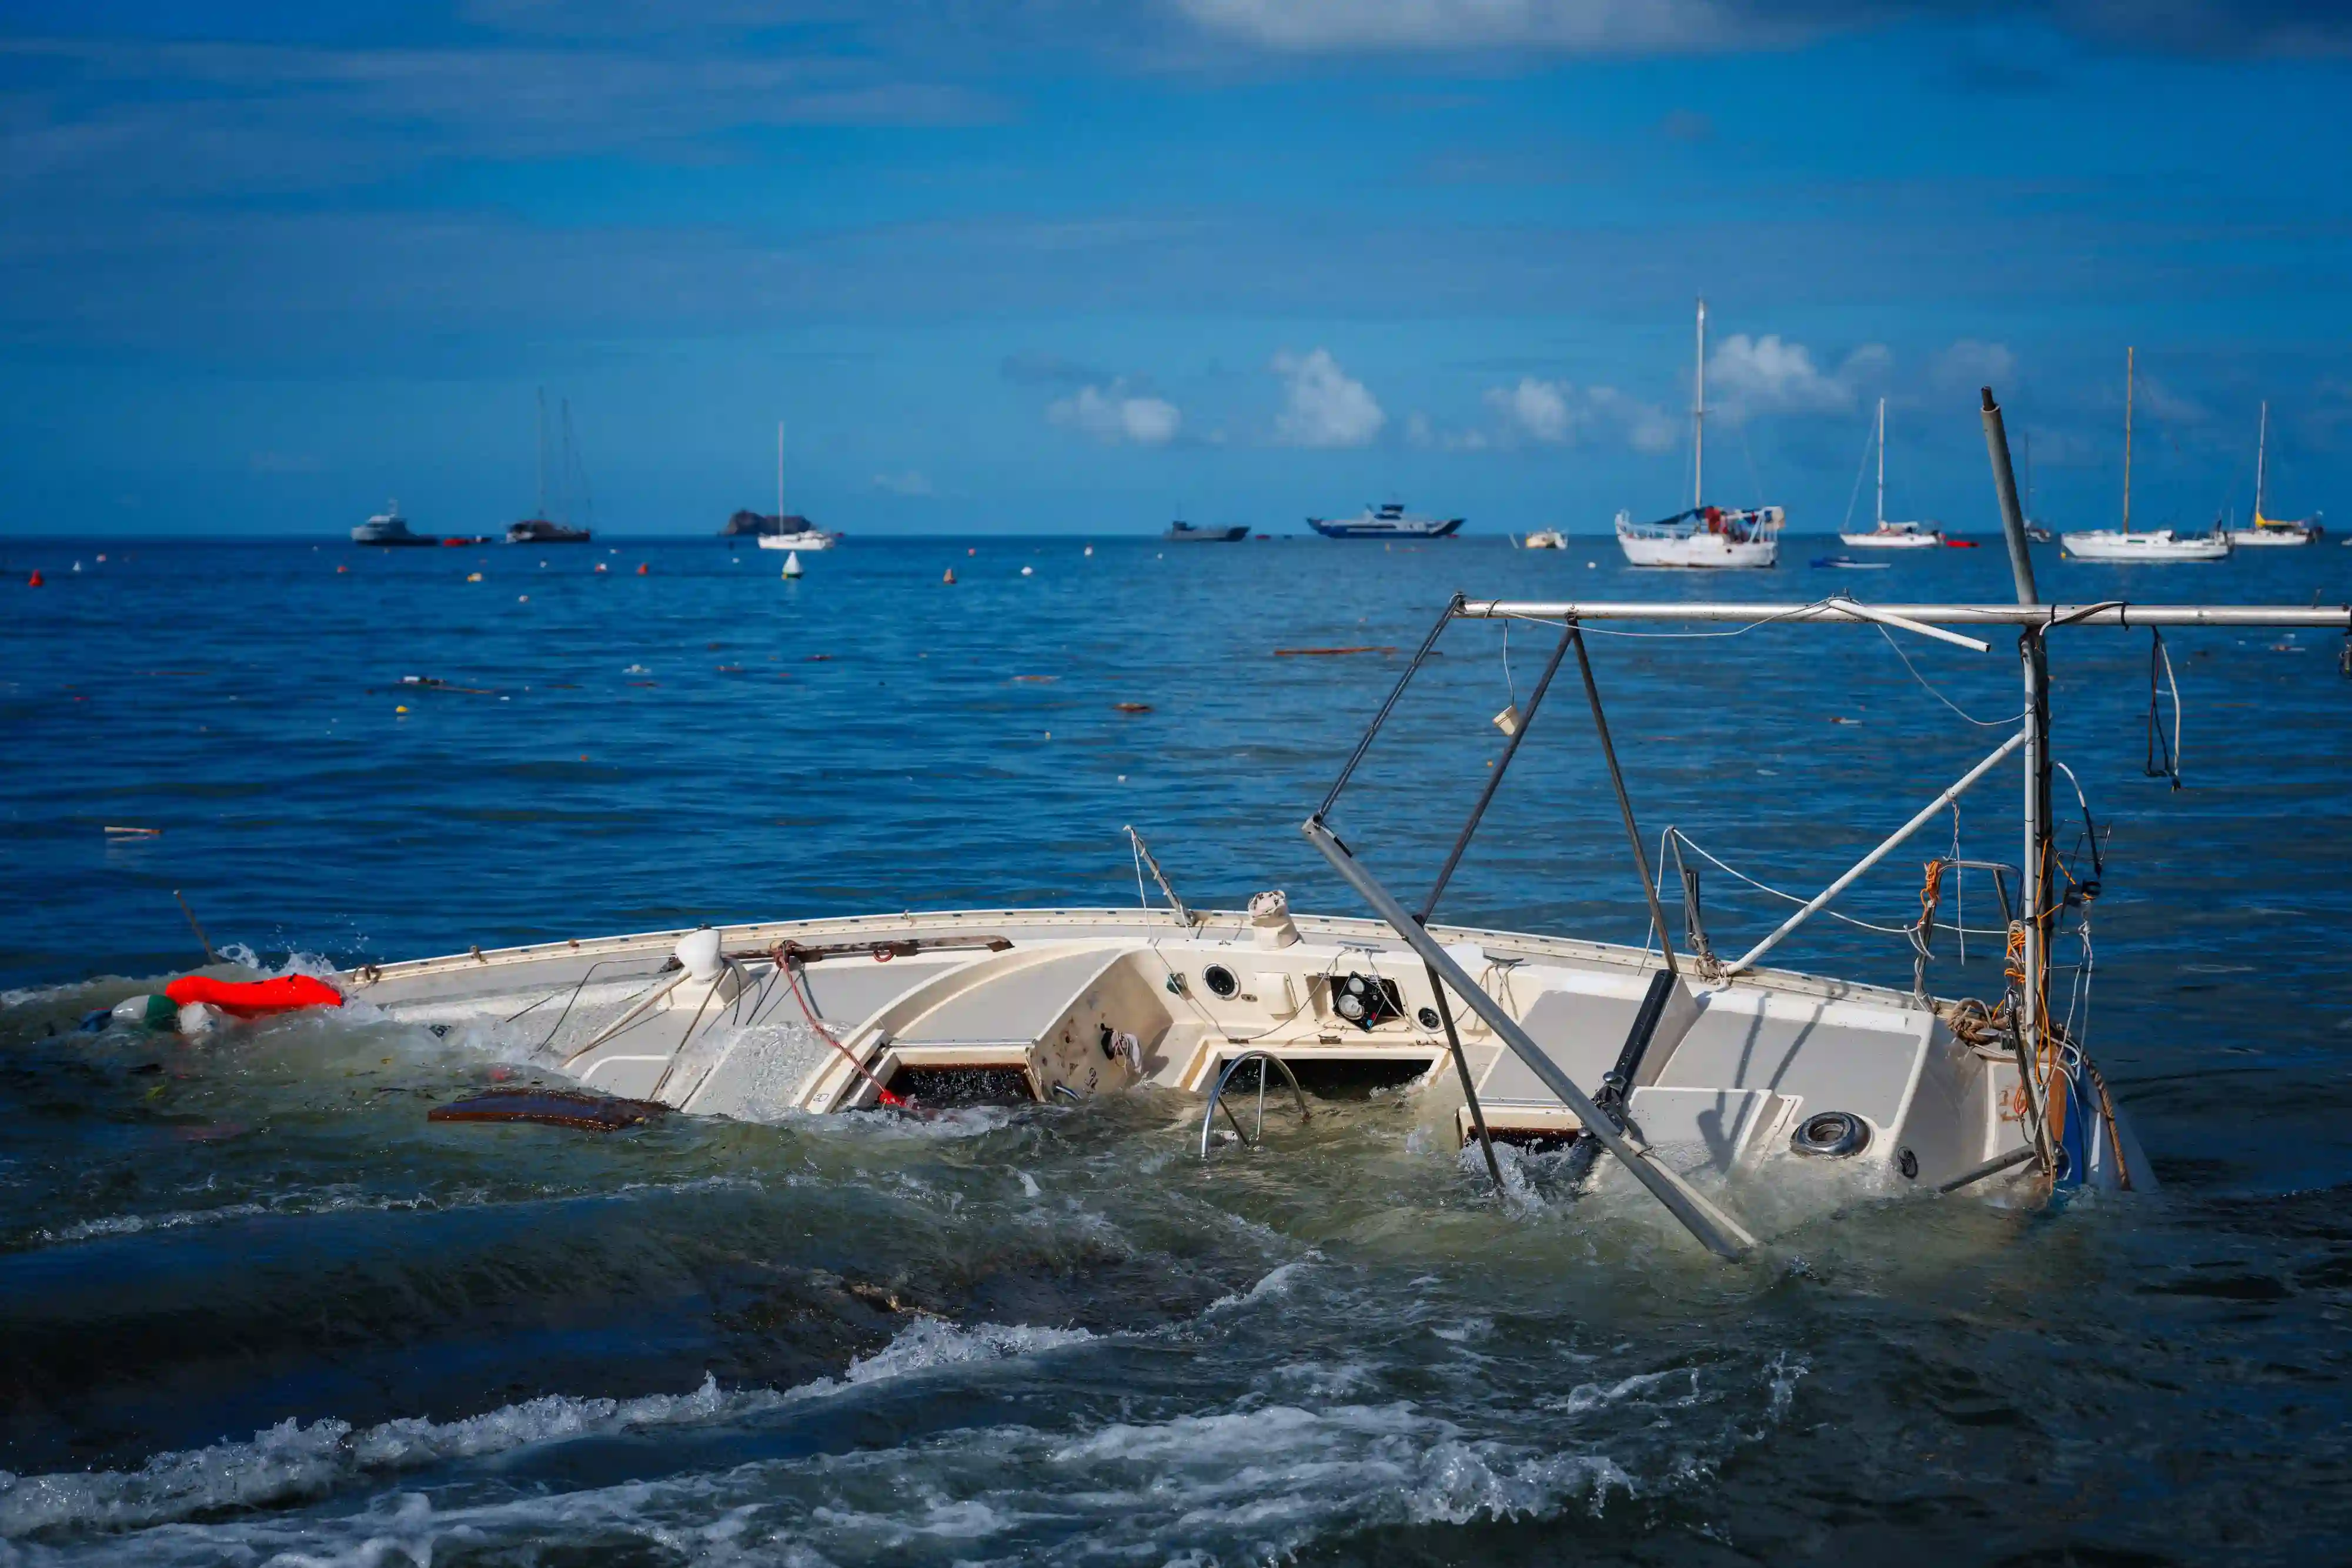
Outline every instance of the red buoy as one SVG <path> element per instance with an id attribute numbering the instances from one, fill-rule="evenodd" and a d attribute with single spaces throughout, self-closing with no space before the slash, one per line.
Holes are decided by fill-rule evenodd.
<path id="1" fill-rule="evenodd" d="M 31 571 L 28 586 L 37 588 L 44 585 L 44 579 L 42 573 L 37 570 Z"/>

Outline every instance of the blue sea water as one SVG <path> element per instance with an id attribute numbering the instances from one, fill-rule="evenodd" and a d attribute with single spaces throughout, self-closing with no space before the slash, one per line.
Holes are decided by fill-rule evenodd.
<path id="1" fill-rule="evenodd" d="M 1585 1207 L 1528 1170 L 1499 1201 L 1392 1096 L 1347 1103 L 1260 1156 L 1199 1165 L 1181 1107 L 1144 1097 L 909 1128 L 854 1119 L 767 1126 L 684 1120 L 601 1142 L 549 1130 L 427 1127 L 423 1113 L 493 1070 L 419 1031 L 296 1020 L 198 1045 L 75 1034 L 74 1019 L 201 957 L 177 901 L 266 969 L 754 917 L 1133 900 L 1132 823 L 1192 904 L 1229 907 L 1277 884 L 1302 908 L 1360 913 L 1296 831 L 1447 596 L 2008 598 L 1999 550 L 1927 552 L 1868 574 L 1789 568 L 1728 581 L 1626 571 L 1599 538 L 1554 555 L 1475 538 L 1412 549 L 1314 541 L 855 540 L 783 581 L 775 557 L 706 540 L 381 552 L 311 542 L 0 542 L 0 1561 L 699 1562 L 1846 1562 L 1885 1553 L 2000 1563 L 2310 1562 L 2346 1554 L 2352 1239 L 2352 986 L 2339 955 L 2352 904 L 2352 695 L 2335 634 L 2184 631 L 2167 639 L 2183 697 L 2184 789 L 2147 777 L 2147 634 L 2063 632 L 2054 651 L 2057 742 L 2107 841 L 2087 1037 L 2166 1187 L 2028 1216 L 1967 1200 L 1886 1202 L 1803 1220 L 1751 1264 L 1721 1269 Z M 1731 636 L 1595 636 L 1594 664 L 1645 832 L 1673 825 L 1764 883 L 1810 893 L 1991 747 L 2018 703 L 2016 661 L 1863 629 L 1759 628 Z M 1448 919 L 1641 941 L 1643 910 L 1573 675 L 1552 695 L 1442 911 Z M 1432 875 L 1549 651 L 1543 628 L 1456 625 L 1338 814 L 1349 841 L 1401 886 Z M 2053 598 L 2352 600 L 2352 554 L 2325 546 L 2165 570 L 2040 560 Z M 1840 904 L 1877 925 L 1911 919 L 1928 852 L 2018 859 L 2013 764 Z M 1908 946 L 1863 927 L 1817 923 L 1783 951 L 1790 967 L 1908 984 Z M 1761 934 L 1786 907 L 1709 869 L 1706 904 L 1719 946 Z M 1931 972 L 1943 994 L 1996 994 L 1999 953 L 1975 942 Z"/>

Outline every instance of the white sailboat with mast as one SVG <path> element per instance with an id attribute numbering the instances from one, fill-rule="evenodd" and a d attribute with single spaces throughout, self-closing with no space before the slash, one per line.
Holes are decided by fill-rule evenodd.
<path id="1" fill-rule="evenodd" d="M 1875 527 L 1867 532 L 1841 532 L 1840 538 L 1846 546 L 1857 548 L 1906 549 L 1938 547 L 1945 542 L 1944 534 L 1933 525 L 1912 521 L 1889 521 L 1885 515 L 1885 399 L 1882 396 L 1877 402 L 1875 442 L 1877 459 Z"/>
<path id="2" fill-rule="evenodd" d="M 784 511 L 784 425 L 781 421 L 777 427 L 776 474 L 777 511 L 772 523 L 759 533 L 756 541 L 758 549 L 791 551 L 821 550 L 832 549 L 839 536 L 818 528 L 805 517 L 789 515 Z"/>
<path id="3" fill-rule="evenodd" d="M 1703 459 L 1706 346 L 1706 306 L 1702 298 L 1696 308 L 1696 361 L 1693 413 L 1693 507 L 1673 517 L 1636 524 L 1627 510 L 1617 514 L 1614 529 L 1626 558 L 1634 566 L 1693 569 L 1762 569 L 1777 565 L 1779 533 L 1784 519 L 1784 510 L 1776 505 L 1732 511 L 1708 505 L 1705 498 Z"/>
<path id="4" fill-rule="evenodd" d="M 2233 546 L 2249 547 L 2307 546 L 2317 542 L 2325 531 L 2315 517 L 2300 519 L 2274 519 L 2263 515 L 2266 494 L 2267 401 L 2261 404 L 2252 522 L 2250 528 L 2228 530 L 2228 538 Z"/>
<path id="5" fill-rule="evenodd" d="M 1650 1195 L 1695 1244 L 1726 1260 L 1750 1256 L 1810 1204 L 1980 1194 L 2021 1206 L 2080 1188 L 2150 1191 L 2158 1179 L 2087 1049 L 2086 1013 L 2061 998 L 2071 966 L 2088 1008 L 2089 927 L 2105 835 L 2061 831 L 2053 797 L 2052 651 L 2110 630 L 2276 627 L 2352 632 L 2352 606 L 2050 602 L 2036 586 L 2000 412 L 1988 388 L 1981 411 L 2013 580 L 2013 601 L 1872 605 L 1843 596 L 1798 602 L 1449 600 L 1300 831 L 1371 915 L 1294 912 L 1282 891 L 1261 892 L 1244 911 L 1188 908 L 1131 828 L 1139 893 L 1146 868 L 1168 906 L 887 912 L 580 938 L 352 967 L 335 983 L 394 1024 L 485 1041 L 573 1089 L 510 1086 L 436 1111 L 436 1121 L 629 1126 L 669 1110 L 761 1121 L 882 1109 L 917 1115 L 983 1099 L 1053 1108 L 1145 1088 L 1160 1105 L 1189 1094 L 1211 1180 L 1220 1145 L 1281 1156 L 1287 1108 L 1312 1116 L 1301 1081 L 1412 1082 L 1415 1113 L 1484 1154 L 1490 1180 L 1505 1182 L 1493 1143 L 1569 1144 L 1588 1158 L 1579 1190 Z M 1717 949 L 1676 827 L 1656 841 L 1674 866 L 1653 862 L 1611 735 L 1587 632 L 1624 623 L 1735 629 L 1777 637 L 1902 632 L 1987 656 L 2013 635 L 2023 701 L 1998 744 L 1772 928 Z M 1564 662 L 1572 659 L 1608 784 L 1595 803 L 1622 822 L 1628 872 L 1649 917 L 1642 945 L 1466 925 L 1438 918 L 1444 894 Z M 1499 621 L 1556 639 L 1445 863 L 1411 907 L 1367 863 L 1334 828 L 1344 793 L 1448 628 Z M 2013 863 L 1951 855 L 1928 862 L 1917 920 L 1896 936 L 1911 962 L 1909 987 L 1791 971 L 1763 962 L 1911 840 L 1941 829 L 1962 795 L 2019 763 L 2021 839 Z M 1937 934 L 1958 930 L 1958 881 L 1969 873 L 1992 883 L 2009 961 L 1942 976 L 1988 983 L 1983 997 L 1939 996 L 1929 987 Z M 1683 889 L 1679 940 L 1657 890 L 1676 871 Z M 1427 1178 L 1457 1183 L 1461 1168 L 1435 1150 Z M 1475 741 L 1441 754 L 1465 765 L 1490 748 Z M 1173 1181 L 1157 1157 L 1137 1180 Z"/>
<path id="6" fill-rule="evenodd" d="M 2067 531 L 2061 537 L 2065 552 L 2080 559 L 2110 562 L 2165 562 L 2208 561 L 2226 559 L 2231 552 L 2231 540 L 2218 527 L 2209 534 L 2183 535 L 2169 528 L 2136 533 L 2131 528 L 2130 493 L 2133 408 L 2136 350 L 2127 347 L 2122 524 L 2119 530 Z"/>

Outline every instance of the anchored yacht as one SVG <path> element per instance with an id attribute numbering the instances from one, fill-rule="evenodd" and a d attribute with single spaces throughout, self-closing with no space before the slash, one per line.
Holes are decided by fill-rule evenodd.
<path id="1" fill-rule="evenodd" d="M 772 517 L 739 511 L 722 532 L 729 535 L 755 534 L 757 549 L 794 552 L 830 550 L 843 536 L 819 528 L 804 517 L 786 513 L 784 507 L 784 425 L 780 422 L 777 427 L 776 466 L 777 511 Z"/>
<path id="2" fill-rule="evenodd" d="M 2267 437 L 2267 401 L 2261 405 L 2252 521 L 2248 528 L 2227 530 L 2229 541 L 2235 547 L 2306 546 L 2317 543 L 2325 532 L 2316 517 L 2294 520 L 2271 518 L 2264 516 Z"/>
<path id="3" fill-rule="evenodd" d="M 385 512 L 370 517 L 367 521 L 351 530 L 352 542 L 359 545 L 386 547 L 430 547 L 443 542 L 436 538 L 411 532 L 404 518 L 400 516 L 396 500 L 388 501 Z"/>
<path id="4" fill-rule="evenodd" d="M 2188 534 L 2169 528 L 2135 532 L 2131 527 L 2131 497 L 2132 435 L 2136 349 L 2127 347 L 2122 521 L 2120 528 L 2065 532 L 2061 538 L 2065 553 L 2084 560 L 2120 563 L 2140 562 L 2154 563 L 2201 562 L 2228 559 L 2231 547 L 2231 537 L 2218 526 L 2206 534 Z"/>
<path id="5" fill-rule="evenodd" d="M 1728 510 L 1706 503 L 1703 469 L 1706 347 L 1706 306 L 1701 298 L 1696 312 L 1696 363 L 1693 411 L 1693 507 L 1675 516 L 1651 522 L 1636 523 L 1628 510 L 1618 512 L 1614 529 L 1626 558 L 1634 566 L 1701 569 L 1758 569 L 1777 565 L 1779 534 L 1785 519 L 1783 509 L 1776 506 Z"/>
<path id="6" fill-rule="evenodd" d="M 504 536 L 508 544 L 590 543 L 593 529 L 548 517 L 548 438 L 544 389 L 538 392 L 537 443 L 538 492 L 534 514 L 509 525 Z M 573 474 L 580 473 L 583 496 L 585 492 L 584 471 L 581 469 L 573 447 L 567 398 L 562 405 L 562 465 L 559 474 L 559 486 L 568 492 Z"/>
<path id="7" fill-rule="evenodd" d="M 1936 525 L 1911 521 L 1889 521 L 1885 516 L 1885 398 L 1878 399 L 1875 434 L 1877 463 L 1875 525 L 1873 529 L 1860 532 L 1842 531 L 1839 538 L 1848 547 L 1894 549 L 1931 549 L 1945 544 L 1945 536 Z"/>

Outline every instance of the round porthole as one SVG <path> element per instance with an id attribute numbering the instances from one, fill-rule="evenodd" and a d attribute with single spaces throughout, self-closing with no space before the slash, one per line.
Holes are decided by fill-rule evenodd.
<path id="1" fill-rule="evenodd" d="M 1212 994 L 1220 998 L 1230 998 L 1238 993 L 1238 982 L 1232 971 L 1221 965 L 1212 964 L 1203 972 L 1203 982 Z"/>
<path id="2" fill-rule="evenodd" d="M 1864 1150 L 1869 1143 L 1869 1127 L 1860 1117 L 1845 1112 L 1826 1112 L 1805 1117 L 1792 1135 L 1790 1147 L 1801 1155 L 1822 1157 L 1848 1157 Z"/>
<path id="3" fill-rule="evenodd" d="M 1420 1027 L 1426 1030 L 1435 1030 L 1441 1026 L 1442 1019 L 1437 1010 L 1433 1007 L 1423 1006 L 1417 1010 L 1415 1017 Z"/>

